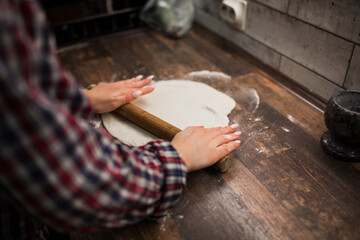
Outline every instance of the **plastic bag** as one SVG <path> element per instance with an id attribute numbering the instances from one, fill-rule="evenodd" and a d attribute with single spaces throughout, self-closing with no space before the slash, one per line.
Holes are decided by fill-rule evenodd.
<path id="1" fill-rule="evenodd" d="M 195 12 L 194 5 L 192 0 L 149 0 L 141 11 L 140 16 L 141 20 L 147 24 L 151 28 L 164 32 L 170 36 L 176 38 L 182 37 L 186 33 L 189 31 L 192 26 L 193 20 L 194 22 Z"/>

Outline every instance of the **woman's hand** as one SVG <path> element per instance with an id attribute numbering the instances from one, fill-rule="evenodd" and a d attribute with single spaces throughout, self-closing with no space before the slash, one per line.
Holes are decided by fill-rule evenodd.
<path id="1" fill-rule="evenodd" d="M 151 83 L 153 76 L 149 76 L 143 80 L 141 75 L 129 80 L 119 81 L 111 83 L 101 82 L 90 90 L 83 90 L 84 93 L 88 98 L 93 106 L 95 113 L 104 113 L 112 111 L 121 106 L 134 100 L 140 96 L 147 94 L 153 91 L 155 87 L 144 87 Z"/>
<path id="2" fill-rule="evenodd" d="M 188 172 L 207 167 L 217 162 L 221 158 L 235 149 L 240 145 L 239 137 L 241 133 L 235 129 L 239 126 L 236 124 L 225 127 L 210 128 L 198 127 L 189 127 L 177 134 L 171 142 L 171 143 L 178 152 L 185 162 Z"/>

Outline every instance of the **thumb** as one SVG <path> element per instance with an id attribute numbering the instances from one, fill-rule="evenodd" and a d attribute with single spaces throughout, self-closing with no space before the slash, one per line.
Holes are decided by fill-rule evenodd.
<path id="1" fill-rule="evenodd" d="M 121 106 L 134 100 L 140 96 L 142 95 L 142 91 L 140 90 L 135 90 L 137 91 L 128 92 L 119 96 L 118 99 L 118 105 Z"/>

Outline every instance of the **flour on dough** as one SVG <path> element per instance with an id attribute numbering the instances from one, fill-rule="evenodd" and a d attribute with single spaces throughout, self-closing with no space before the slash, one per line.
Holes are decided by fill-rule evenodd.
<path id="1" fill-rule="evenodd" d="M 210 127 L 225 126 L 229 124 L 229 120 L 227 116 L 235 108 L 235 101 L 230 97 L 203 83 L 187 80 L 167 80 L 154 83 L 155 89 L 152 93 L 141 97 L 132 102 L 135 105 L 171 124 L 181 129 L 191 126 L 199 126 Z M 155 136 L 116 115 L 111 113 L 107 113 L 102 115 L 104 125 L 109 132 L 115 137 L 128 145 L 137 146 L 143 145 L 152 140 L 157 139 Z"/>

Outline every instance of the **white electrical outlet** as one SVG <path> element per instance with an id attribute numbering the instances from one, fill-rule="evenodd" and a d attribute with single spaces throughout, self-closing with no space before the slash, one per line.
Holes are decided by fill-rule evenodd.
<path id="1" fill-rule="evenodd" d="M 245 30 L 246 18 L 247 5 L 247 1 L 243 0 L 223 0 L 220 6 L 220 14 L 223 19 L 234 26 L 243 31 Z"/>

